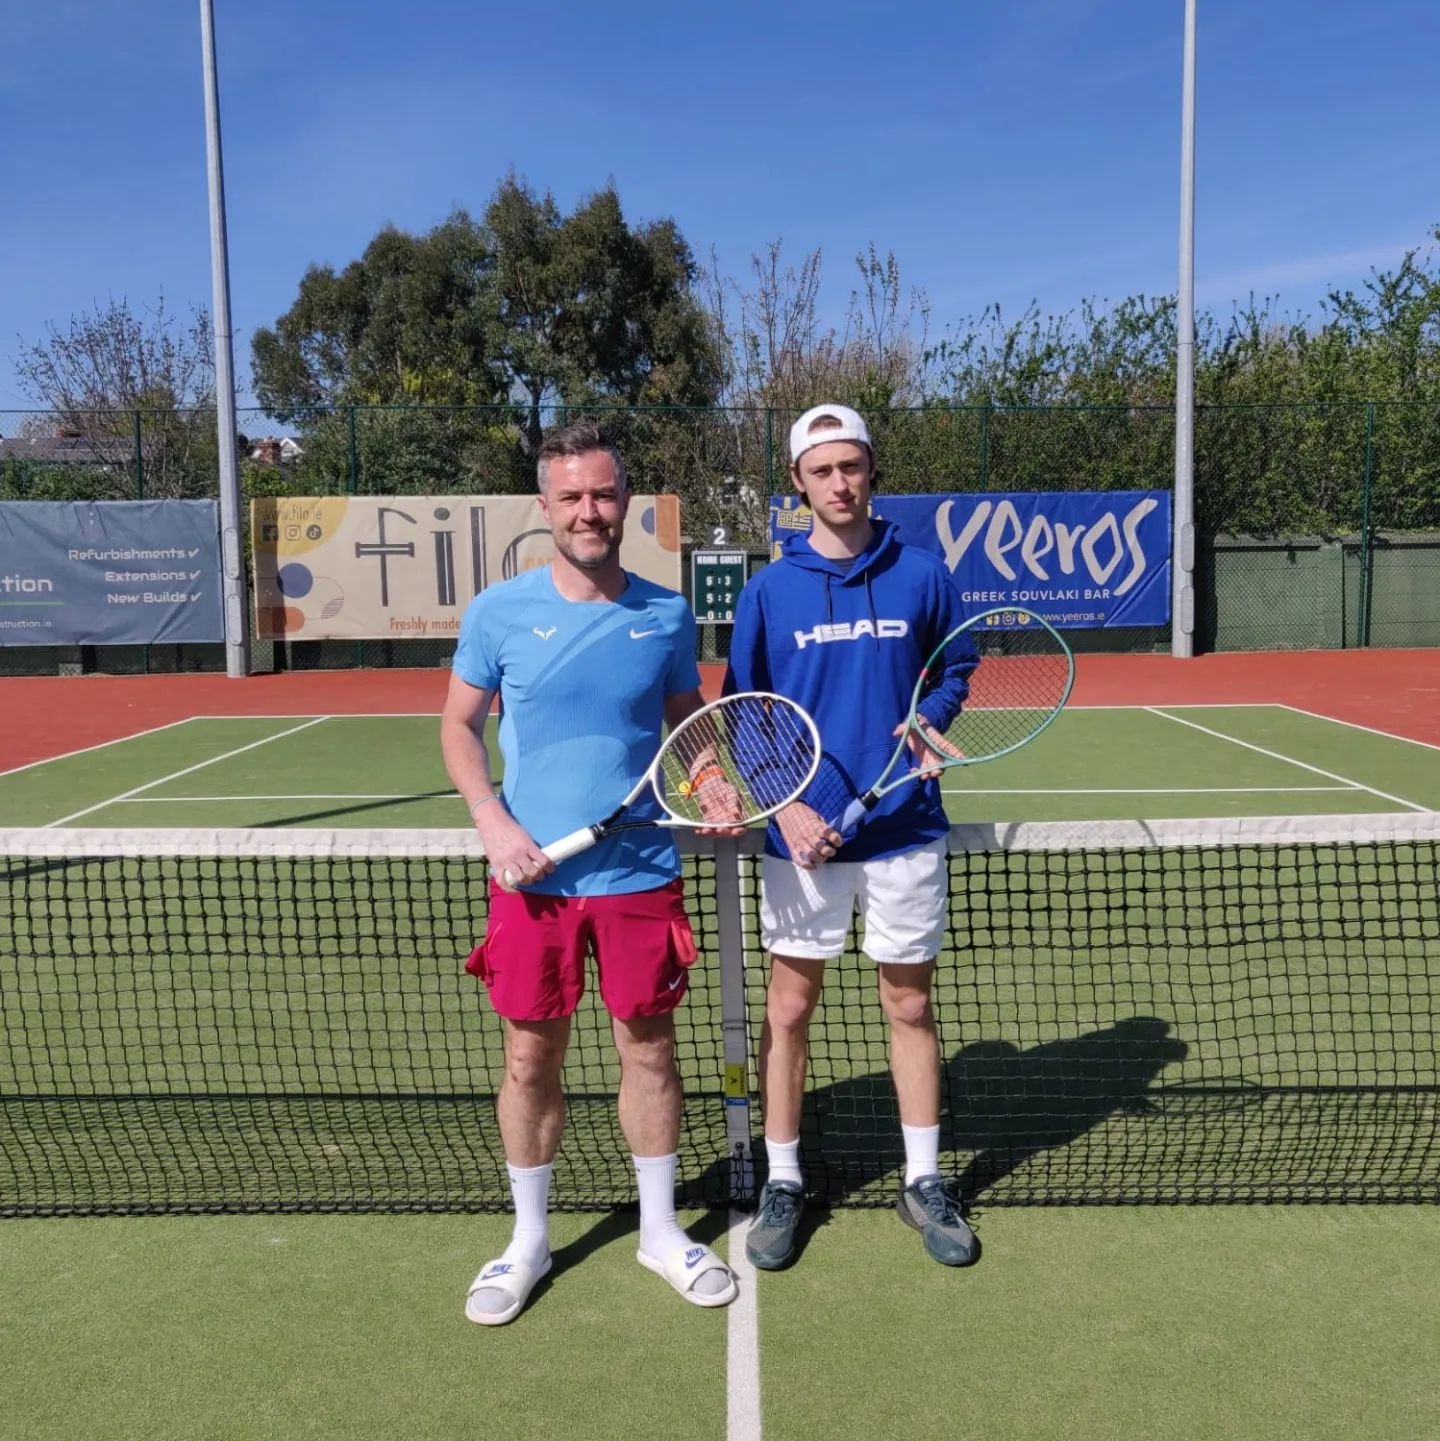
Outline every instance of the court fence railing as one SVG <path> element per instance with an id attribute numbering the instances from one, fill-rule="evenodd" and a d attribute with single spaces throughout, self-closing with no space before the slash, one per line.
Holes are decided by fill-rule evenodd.
<path id="1" fill-rule="evenodd" d="M 1198 649 L 1440 644 L 1440 406 L 1432 402 L 1329 401 L 1299 404 L 1198 405 L 1194 422 L 1195 512 L 1199 534 Z M 883 487 L 894 493 L 1169 489 L 1174 475 L 1174 413 L 1172 407 L 1080 405 L 1030 407 L 930 405 L 871 414 Z M 257 409 L 240 412 L 237 448 L 244 497 L 300 495 L 520 494 L 534 486 L 520 407 L 339 406 L 297 413 L 282 426 Z M 761 560 L 768 548 L 768 499 L 789 490 L 785 444 L 793 411 L 769 408 L 593 406 L 545 408 L 546 425 L 587 415 L 604 423 L 625 455 L 636 489 L 677 494 L 687 543 L 704 544 L 718 527 Z M 0 500 L 204 498 L 219 494 L 214 410 L 0 411 Z M 297 664 L 441 664 L 444 647 L 433 642 L 380 642 L 298 659 Z M 153 650 L 157 668 L 209 667 L 214 657 Z M 1122 648 L 1161 649 L 1166 635 L 1110 636 Z"/>

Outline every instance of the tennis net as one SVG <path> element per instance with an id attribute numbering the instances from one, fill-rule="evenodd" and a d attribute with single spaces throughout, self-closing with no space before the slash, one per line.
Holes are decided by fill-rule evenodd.
<path id="1" fill-rule="evenodd" d="M 936 979 L 945 1163 L 979 1202 L 1440 1201 L 1440 815 L 957 827 L 952 831 L 950 939 Z M 469 831 L 0 831 L 0 1214 L 302 1210 L 489 1210 L 509 1205 L 492 1097 L 503 1067 L 499 1025 L 461 963 L 484 926 L 484 863 Z M 749 1154 L 761 1128 L 754 1090 L 766 971 L 758 933 L 759 835 L 740 840 L 685 839 L 689 902 L 702 955 L 676 1029 L 684 1091 L 681 1199 L 694 1204 L 748 1203 L 758 1178 Z M 891 1201 L 902 1152 L 873 967 L 853 948 L 833 966 L 814 1025 L 802 1145 L 811 1190 L 834 1205 Z M 613 1101 L 618 1076 L 607 1018 L 589 994 L 576 1018 L 565 1076 L 569 1114 L 554 1187 L 558 1206 L 605 1209 L 634 1201 L 633 1180 Z"/>

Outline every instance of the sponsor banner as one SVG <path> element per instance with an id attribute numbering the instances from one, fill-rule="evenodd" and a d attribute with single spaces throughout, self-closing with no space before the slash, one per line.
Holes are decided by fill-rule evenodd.
<path id="1" fill-rule="evenodd" d="M 223 642 L 224 630 L 217 505 L 215 501 L 157 500 L 126 502 L 0 502 L 0 645 L 96 645 Z"/>
<path id="2" fill-rule="evenodd" d="M 456 637 L 466 605 L 481 589 L 548 562 L 554 550 L 551 535 L 534 496 L 377 497 L 269 498 L 253 500 L 251 514 L 255 588 L 255 636 L 260 639 L 350 639 Z M 637 494 L 632 496 L 620 555 L 627 569 L 678 592 L 681 582 L 679 498 Z"/>
<path id="3" fill-rule="evenodd" d="M 1170 621 L 1171 492 L 1165 491 L 1041 493 L 959 493 L 912 496 L 875 495 L 872 513 L 895 523 L 901 538 L 943 558 L 971 611 L 1010 606 L 1027 608 L 1059 628 L 1162 626 Z M 810 511 L 793 496 L 771 497 L 771 557 L 789 534 L 810 530 Z"/>

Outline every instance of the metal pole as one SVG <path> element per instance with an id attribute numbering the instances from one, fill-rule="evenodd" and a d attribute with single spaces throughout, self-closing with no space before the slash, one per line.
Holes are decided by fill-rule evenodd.
<path id="1" fill-rule="evenodd" d="M 200 0 L 204 80 L 216 376 L 220 517 L 227 677 L 240 678 L 249 675 L 250 650 L 247 620 L 247 587 L 243 561 L 239 479 L 236 461 L 237 435 L 227 242 L 213 8 L 213 0 Z"/>
<path id="2" fill-rule="evenodd" d="M 1177 324 L 1176 423 L 1172 569 L 1172 655 L 1183 659 L 1194 656 L 1195 595 L 1193 582 L 1195 561 L 1193 436 L 1194 432 L 1194 182 L 1196 0 L 1186 0 L 1182 100 L 1181 175 Z"/>
<path id="3" fill-rule="evenodd" d="M 716 837 L 709 841 L 713 845 L 722 1033 L 723 1087 L 727 1148 L 731 1165 L 729 1205 L 747 1208 L 754 1200 L 754 1161 L 752 1151 L 748 1017 L 746 1002 L 746 941 L 740 873 L 742 841 Z"/>
<path id="4" fill-rule="evenodd" d="M 1360 543 L 1361 577 L 1360 607 L 1357 642 L 1360 647 L 1368 647 L 1371 643 L 1371 624 L 1374 540 L 1372 525 L 1373 447 L 1375 409 L 1374 401 L 1367 405 L 1364 447 L 1363 505 Z"/>
<path id="5" fill-rule="evenodd" d="M 142 412 L 137 408 L 132 414 L 132 432 L 135 488 L 136 500 L 144 500 L 144 473 L 142 455 Z"/>

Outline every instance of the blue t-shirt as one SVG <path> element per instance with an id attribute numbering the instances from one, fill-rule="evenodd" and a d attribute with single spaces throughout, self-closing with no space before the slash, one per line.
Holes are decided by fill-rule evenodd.
<path id="1" fill-rule="evenodd" d="M 478 689 L 498 690 L 501 698 L 500 746 L 504 761 L 502 795 L 509 811 L 542 847 L 608 815 L 625 797 L 652 762 L 662 734 L 665 697 L 698 689 L 694 617 L 682 596 L 627 572 L 627 588 L 616 602 L 571 602 L 558 594 L 548 564 L 481 591 L 466 609 L 453 666 L 456 676 Z M 666 830 L 644 829 L 622 832 L 567 860 L 526 891 L 569 896 L 623 894 L 662 887 L 680 873 L 678 853 Z M 656 815 L 661 810 L 648 791 L 642 797 Z"/>

